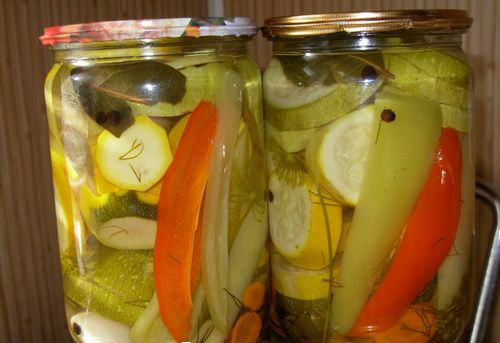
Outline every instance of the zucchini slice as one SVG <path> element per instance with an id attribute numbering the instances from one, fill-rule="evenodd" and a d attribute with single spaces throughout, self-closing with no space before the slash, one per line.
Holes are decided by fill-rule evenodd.
<path id="1" fill-rule="evenodd" d="M 80 207 L 85 220 L 87 224 L 92 230 L 113 218 L 132 217 L 137 217 L 156 220 L 157 214 L 157 208 L 156 206 L 139 200 L 136 192 L 114 193 L 99 195 L 95 195 L 85 184 L 80 190 Z"/>
<path id="2" fill-rule="evenodd" d="M 99 195 L 95 195 L 87 186 L 83 186 L 80 191 L 80 206 L 85 221 L 89 228 L 99 241 L 104 245 L 112 248 L 126 250 L 132 250 L 153 249 L 156 232 L 156 224 L 157 209 L 156 205 L 147 203 L 140 200 L 136 192 L 114 193 Z"/>
<path id="3" fill-rule="evenodd" d="M 144 191 L 150 188 L 163 177 L 172 159 L 172 155 L 166 131 L 146 116 L 140 116 L 135 119 L 134 124 L 122 133 L 119 139 L 108 131 L 103 131 L 97 139 L 96 158 L 97 165 L 101 171 L 105 179 L 114 184 L 124 189 Z"/>
<path id="4" fill-rule="evenodd" d="M 124 250 L 152 250 L 155 242 L 157 222 L 154 220 L 137 217 L 123 217 L 121 218 L 114 218 L 102 224 L 96 232 L 96 237 L 102 244 L 112 248 Z"/>
<path id="5" fill-rule="evenodd" d="M 77 259 L 76 250 L 68 249 L 62 257 L 61 261 L 63 276 L 64 293 L 70 299 L 87 310 L 94 312 L 109 319 L 129 326 L 134 323 L 147 306 L 154 294 L 154 283 L 152 263 L 152 252 L 146 251 L 129 251 L 112 249 L 95 242 L 95 246 L 89 248 L 86 254 L 81 256 Z"/>
<path id="6" fill-rule="evenodd" d="M 349 205 L 357 205 L 360 189 L 364 174 L 369 148 L 374 139 L 373 127 L 376 123 L 376 117 L 373 105 L 368 105 L 346 115 L 334 121 L 321 130 L 312 138 L 307 146 L 306 159 L 307 164 L 317 179 L 334 195 L 343 202 Z"/>

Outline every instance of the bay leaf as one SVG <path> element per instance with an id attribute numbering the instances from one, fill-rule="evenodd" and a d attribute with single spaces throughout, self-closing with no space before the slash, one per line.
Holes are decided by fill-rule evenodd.
<path id="1" fill-rule="evenodd" d="M 117 137 L 120 137 L 121 133 L 133 124 L 134 120 L 128 101 L 151 106 L 161 102 L 176 104 L 180 102 L 186 93 L 186 79 L 184 75 L 174 68 L 164 63 L 153 61 L 142 61 L 105 65 L 100 65 L 89 67 L 77 67 L 70 72 L 73 86 L 85 111 L 90 118 Z"/>

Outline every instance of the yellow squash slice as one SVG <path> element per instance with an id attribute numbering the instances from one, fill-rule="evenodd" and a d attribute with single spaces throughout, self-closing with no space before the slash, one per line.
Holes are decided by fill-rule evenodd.
<path id="1" fill-rule="evenodd" d="M 118 138 L 108 131 L 103 131 L 99 136 L 97 141 L 96 158 L 97 165 L 105 179 L 114 184 L 124 189 L 141 191 L 145 191 L 151 187 L 161 179 L 165 173 L 172 159 L 172 155 L 166 131 L 146 116 L 140 116 L 135 119 L 134 124 L 130 127 Z"/>
<path id="2" fill-rule="evenodd" d="M 272 175 L 269 184 L 269 219 L 271 239 L 275 248 L 288 262 L 297 267 L 308 269 L 318 269 L 325 268 L 336 252 L 342 228 L 342 209 L 339 203 L 332 199 L 326 191 L 322 190 L 321 199 L 317 189 L 311 181 L 306 181 L 304 185 L 294 187 L 279 179 L 276 175 Z"/>

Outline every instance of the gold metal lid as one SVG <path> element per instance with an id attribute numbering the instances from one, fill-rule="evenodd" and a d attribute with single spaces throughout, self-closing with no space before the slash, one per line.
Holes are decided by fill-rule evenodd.
<path id="1" fill-rule="evenodd" d="M 463 31 L 471 26 L 472 20 L 466 11 L 460 10 L 395 10 L 389 11 L 349 12 L 309 15 L 274 17 L 266 20 L 263 30 L 264 36 L 270 39 L 277 38 L 293 38 L 324 35 L 342 32 L 348 33 L 377 32 L 382 32 L 402 30 L 452 30 Z"/>

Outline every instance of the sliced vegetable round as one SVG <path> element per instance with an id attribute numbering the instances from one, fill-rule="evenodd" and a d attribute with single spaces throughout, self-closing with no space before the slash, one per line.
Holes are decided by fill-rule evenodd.
<path id="1" fill-rule="evenodd" d="M 137 192 L 121 192 L 98 195 L 94 194 L 87 185 L 83 185 L 80 189 L 79 198 L 79 205 L 87 225 L 91 231 L 95 233 L 103 223 L 115 218 L 136 217 L 155 220 L 157 215 L 157 209 L 155 205 L 139 200 Z"/>
<path id="2" fill-rule="evenodd" d="M 146 219 L 138 217 L 124 217 L 120 218 L 114 218 L 102 224 L 96 231 L 96 237 L 102 244 L 112 248 L 126 250 L 152 250 L 154 246 L 157 222 L 154 220 Z"/>
<path id="3" fill-rule="evenodd" d="M 388 70 L 395 75 L 394 79 L 388 81 L 391 85 L 411 92 L 418 95 L 428 98 L 433 101 L 443 104 L 464 109 L 470 108 L 470 99 L 468 86 L 454 81 L 453 77 L 445 78 L 436 77 L 435 74 L 430 74 L 415 65 L 400 54 L 394 54 L 388 53 L 384 55 L 384 62 Z"/>
<path id="4" fill-rule="evenodd" d="M 103 131 L 99 136 L 97 140 L 96 156 L 97 164 L 103 175 L 108 181 L 124 189 L 143 191 L 147 190 L 162 178 L 172 159 L 172 155 L 166 132 L 159 126 L 146 116 L 140 116 L 135 119 L 134 124 L 122 133 L 119 139 L 108 131 Z"/>
<path id="5" fill-rule="evenodd" d="M 298 87 L 286 78 L 278 61 L 271 63 L 264 75 L 264 90 L 266 111 L 265 113 L 266 121 L 276 129 L 282 131 L 292 131 L 309 129 L 321 126 L 353 110 L 367 100 L 383 84 L 383 78 L 378 78 L 373 81 L 365 83 L 350 82 L 346 83 L 335 83 L 330 86 L 316 84 L 309 87 Z"/>
<path id="6" fill-rule="evenodd" d="M 244 292 L 242 301 L 244 306 L 253 311 L 259 311 L 262 306 L 263 305 L 266 291 L 266 287 L 262 281 L 255 281 L 246 288 Z"/>
<path id="7" fill-rule="evenodd" d="M 336 251 L 340 237 L 342 213 L 340 204 L 334 200 L 323 190 L 321 196 L 315 186 L 309 181 L 305 184 L 294 187 L 279 179 L 277 175 L 272 175 L 269 184 L 269 195 L 268 199 L 270 231 L 272 241 L 278 252 L 286 258 L 288 262 L 300 268 L 319 269 L 326 267 Z"/>
<path id="8" fill-rule="evenodd" d="M 273 285 L 277 292 L 291 298 L 301 300 L 314 300 L 328 297 L 330 273 L 329 275 L 329 268 L 325 268 L 317 270 L 313 270 L 298 268 L 287 262 L 278 252 L 274 251 L 271 255 L 272 275 Z M 338 269 L 335 269 L 333 274 L 334 278 L 338 275 Z"/>
<path id="9" fill-rule="evenodd" d="M 449 80 L 447 81 L 460 85 L 467 86 L 470 81 L 471 73 L 471 69 L 464 60 L 462 60 L 460 55 L 456 57 L 439 50 L 431 50 L 419 51 L 415 52 L 412 48 L 412 52 L 408 51 L 398 55 L 422 71 L 437 78 Z"/>
<path id="10" fill-rule="evenodd" d="M 232 330 L 230 343 L 255 343 L 258 341 L 262 327 L 262 321 L 258 313 L 250 311 L 240 316 L 236 322 Z"/>
<path id="11" fill-rule="evenodd" d="M 61 262 L 63 274 L 64 288 L 65 295 L 74 302 L 90 311 L 95 312 L 111 320 L 130 326 L 135 322 L 153 296 L 154 290 L 153 270 L 152 266 L 153 260 L 151 252 L 137 250 L 133 251 L 111 249 L 104 246 L 99 243 L 95 242 L 86 252 L 85 259 L 78 260 L 74 252 L 69 252 L 62 256 Z M 82 275 L 82 267 L 85 272 Z"/>
<path id="12" fill-rule="evenodd" d="M 369 105 L 348 114 L 325 127 L 312 138 L 306 150 L 306 161 L 316 178 L 331 192 L 340 199 L 350 205 L 357 205 L 361 183 L 363 179 L 365 163 L 367 159 L 369 148 L 373 141 L 375 118 L 373 105 Z"/>
<path id="13" fill-rule="evenodd" d="M 287 109 L 277 109 L 266 103 L 266 120 L 278 130 L 284 130 L 288 131 L 303 130 L 321 126 L 330 122 L 352 111 L 367 100 L 382 84 L 381 79 L 369 84 L 345 83 L 336 84 L 336 88 L 329 94 L 309 104 L 299 107 Z"/>

